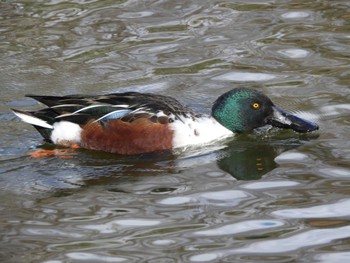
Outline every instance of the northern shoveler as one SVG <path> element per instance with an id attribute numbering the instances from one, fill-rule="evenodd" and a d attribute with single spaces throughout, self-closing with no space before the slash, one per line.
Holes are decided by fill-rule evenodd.
<path id="1" fill-rule="evenodd" d="M 65 96 L 54 96 L 26 95 L 32 98 L 48 106 L 49 107 L 36 111 L 22 111 L 13 109 L 14 113 L 24 121 L 33 125 L 47 141 L 58 145 L 70 147 L 77 146 L 84 148 L 120 154 L 137 154 L 205 144 L 231 136 L 235 133 L 246 132 L 268 124 L 281 128 L 289 128 L 301 133 L 313 131 L 318 129 L 318 125 L 290 114 L 278 107 L 265 95 L 253 89 L 237 88 L 222 94 L 213 104 L 211 116 L 198 114 L 189 108 L 181 104 L 175 99 L 167 96 L 134 92 L 116 93 L 98 96 L 83 96 L 79 95 Z"/>

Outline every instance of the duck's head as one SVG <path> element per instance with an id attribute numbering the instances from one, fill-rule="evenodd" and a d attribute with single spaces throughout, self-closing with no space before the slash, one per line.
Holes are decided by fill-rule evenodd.
<path id="1" fill-rule="evenodd" d="M 212 108 L 212 114 L 215 119 L 225 127 L 235 133 L 250 131 L 256 128 L 264 126 L 268 124 L 276 127 L 290 129 L 300 133 L 310 132 L 318 129 L 318 125 L 293 115 L 274 105 L 274 103 L 264 94 L 255 90 L 246 88 L 236 88 L 220 96 L 215 102 Z"/>

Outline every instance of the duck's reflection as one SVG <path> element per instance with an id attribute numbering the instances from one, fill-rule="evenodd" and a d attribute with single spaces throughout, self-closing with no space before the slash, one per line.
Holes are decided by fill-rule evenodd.
<path id="1" fill-rule="evenodd" d="M 217 164 L 219 168 L 228 173 L 238 180 L 255 180 L 261 178 L 265 174 L 270 171 L 276 168 L 276 164 L 273 159 L 277 156 L 276 150 L 273 146 L 267 145 L 262 145 L 258 150 L 256 147 L 249 146 L 245 146 L 238 150 L 227 150 L 228 153 L 224 157 L 217 159 Z"/>
<path id="2" fill-rule="evenodd" d="M 296 137 L 285 137 L 285 134 L 281 133 L 271 137 L 265 137 L 250 135 L 243 135 L 237 136 L 237 138 L 229 143 L 227 148 L 225 148 L 217 158 L 217 164 L 219 168 L 228 173 L 238 180 L 254 180 L 259 179 L 264 175 L 277 167 L 277 165 L 274 160 L 281 153 L 298 147 L 307 142 L 312 137 L 303 135 Z"/>
<path id="3" fill-rule="evenodd" d="M 112 154 L 94 151 L 80 150 L 74 153 L 73 158 L 61 159 L 58 157 L 53 157 L 45 160 L 39 163 L 44 162 L 46 172 L 41 176 L 41 168 L 39 167 L 36 186 L 44 184 L 44 188 L 57 189 L 68 189 L 92 185 L 118 185 L 122 182 L 128 182 L 142 180 L 155 180 L 161 176 L 175 176 L 180 173 L 191 171 L 190 174 L 194 176 L 197 173 L 201 173 L 203 165 L 205 171 L 218 169 L 213 164 L 217 164 L 218 168 L 229 174 L 238 180 L 257 180 L 277 166 L 274 160 L 280 153 L 297 147 L 306 142 L 299 139 L 281 139 L 267 140 L 252 136 L 242 135 L 228 142 L 219 149 L 207 149 L 206 151 L 200 150 L 195 152 L 176 155 L 170 152 L 162 152 L 149 154 L 130 156 L 120 156 Z M 57 173 L 57 164 L 62 168 Z M 48 177 L 48 173 L 52 175 Z"/>
<path id="4" fill-rule="evenodd" d="M 230 174 L 238 180 L 257 180 L 270 171 L 277 167 L 277 165 L 274 160 L 280 153 L 297 147 L 303 144 L 299 141 L 289 141 L 291 140 L 284 141 L 266 142 L 253 140 L 253 141 L 238 140 L 230 143 L 229 147 L 222 151 L 217 160 L 217 164 L 220 169 Z"/>

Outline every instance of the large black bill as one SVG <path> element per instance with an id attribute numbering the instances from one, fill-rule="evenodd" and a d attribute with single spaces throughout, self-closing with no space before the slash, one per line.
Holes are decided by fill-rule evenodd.
<path id="1" fill-rule="evenodd" d="M 319 127 L 318 125 L 312 122 L 308 121 L 286 112 L 280 108 L 274 106 L 273 109 L 274 110 L 272 115 L 267 118 L 266 122 L 271 125 L 277 127 L 281 128 L 292 129 L 297 132 L 302 133 L 310 132 L 318 129 Z"/>

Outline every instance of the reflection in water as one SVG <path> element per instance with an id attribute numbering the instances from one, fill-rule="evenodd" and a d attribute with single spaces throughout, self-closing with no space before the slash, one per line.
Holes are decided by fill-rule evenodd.
<path id="1" fill-rule="evenodd" d="M 250 145 L 248 145 L 241 148 L 242 149 L 227 150 L 228 154 L 222 158 L 218 159 L 217 163 L 219 168 L 229 173 L 234 177 L 239 180 L 255 180 L 261 178 L 262 176 L 276 167 L 276 163 L 274 162 L 274 158 L 278 155 L 274 146 L 268 145 L 262 145 L 259 147 L 253 147 Z"/>
<path id="2" fill-rule="evenodd" d="M 239 180 L 257 180 L 270 171 L 277 167 L 277 165 L 274 160 L 277 156 L 283 152 L 297 147 L 301 145 L 301 141 L 286 139 L 288 140 L 283 140 L 271 142 L 260 141 L 256 139 L 255 140 L 250 137 L 243 135 L 241 139 L 235 140 L 230 143 L 228 148 L 226 148 L 218 159 L 217 162 L 218 167 L 224 171 L 229 173 L 235 178 Z"/>
<path id="3" fill-rule="evenodd" d="M 165 174 L 175 174 L 190 169 L 195 169 L 207 163 L 209 164 L 216 161 L 219 168 L 233 177 L 238 180 L 257 180 L 278 166 L 274 160 L 277 156 L 284 152 L 302 145 L 303 141 L 296 139 L 286 139 L 270 141 L 265 141 L 252 135 L 242 135 L 229 142 L 225 148 L 220 150 L 215 150 L 203 153 L 199 152 L 190 156 L 173 154 L 169 151 L 131 156 L 125 156 L 106 153 L 96 151 L 80 150 L 79 159 L 75 159 L 80 172 L 80 176 L 76 177 L 77 181 L 68 180 L 75 185 L 95 185 L 100 184 L 105 185 L 109 182 L 139 180 L 146 176 L 161 176 Z M 169 191 L 170 187 L 159 191 Z M 119 191 L 116 187 L 115 191 Z"/>
<path id="4" fill-rule="evenodd" d="M 82 186 L 95 185 L 117 184 L 116 182 L 135 180 L 143 180 L 142 178 L 147 176 L 149 177 L 169 175 L 174 174 L 191 169 L 197 169 L 205 164 L 211 165 L 215 161 L 220 169 L 238 180 L 257 180 L 267 173 L 277 167 L 275 158 L 285 151 L 295 148 L 303 144 L 303 141 L 296 139 L 281 139 L 265 140 L 258 136 L 252 134 L 250 135 L 240 135 L 227 143 L 223 149 L 224 145 L 220 145 L 221 149 L 199 149 L 195 154 L 186 152 L 179 155 L 168 151 L 129 156 L 118 155 L 96 151 L 81 149 L 65 152 L 61 155 L 53 156 L 47 159 L 44 166 L 39 158 L 36 169 L 39 174 L 33 179 L 35 188 L 45 191 L 49 189 L 64 190 L 75 189 Z M 52 144 L 44 144 L 39 147 L 43 149 L 53 149 Z M 57 165 L 62 169 L 57 172 Z"/>
<path id="5" fill-rule="evenodd" d="M 75 188 L 91 185 L 91 186 L 102 185 L 116 185 L 120 182 L 131 181 L 138 181 L 145 177 L 153 178 L 155 176 L 167 174 L 174 174 L 178 169 L 175 164 L 176 158 L 170 151 L 166 151 L 146 154 L 127 156 L 83 149 L 79 149 L 74 152 L 64 156 L 63 160 L 60 155 L 51 157 L 57 161 L 53 164 L 49 163 L 49 166 L 55 166 L 60 165 L 65 171 L 61 173 L 53 172 L 49 178 L 41 176 L 39 181 L 36 183 L 36 187 L 40 185 L 43 191 L 46 188 L 60 190 Z M 52 145 L 45 144 L 39 148 L 52 149 Z M 73 158 L 65 158 L 69 156 Z M 45 168 L 50 170 L 50 167 Z M 117 188 L 115 191 L 119 191 Z"/>

